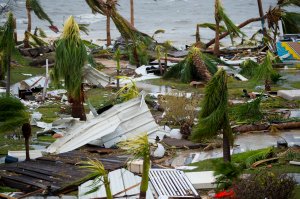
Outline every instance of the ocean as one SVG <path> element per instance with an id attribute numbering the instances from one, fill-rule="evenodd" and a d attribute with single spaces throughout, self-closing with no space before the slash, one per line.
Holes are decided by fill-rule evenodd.
<path id="1" fill-rule="evenodd" d="M 135 25 L 137 29 L 150 35 L 159 29 L 164 29 L 166 33 L 157 35 L 156 39 L 159 41 L 171 40 L 176 45 L 182 45 L 189 44 L 195 41 L 195 34 L 196 24 L 208 22 L 214 22 L 214 0 L 135 0 Z M 78 23 L 88 23 L 90 31 L 89 35 L 82 35 L 83 38 L 90 40 L 105 39 L 106 35 L 105 28 L 106 18 L 99 14 L 94 15 L 86 4 L 84 0 L 40 0 L 43 7 L 48 14 L 53 19 L 55 25 L 61 30 L 65 19 L 70 15 L 74 16 Z M 234 23 L 238 24 L 250 18 L 259 16 L 257 4 L 257 0 L 222 0 L 226 11 Z M 25 8 L 25 0 L 16 0 L 17 4 L 14 9 L 17 20 L 17 31 L 21 38 L 27 25 L 27 20 Z M 47 28 L 48 23 L 37 19 L 33 13 L 33 28 L 38 27 L 44 29 L 49 36 L 59 36 L 60 33 L 56 34 Z M 119 0 L 119 5 L 117 8 L 122 15 L 129 20 L 130 10 L 129 0 Z M 246 34 L 250 36 L 260 28 L 261 24 L 259 22 L 246 26 L 243 30 Z M 207 41 L 214 37 L 214 33 L 207 29 L 202 28 L 200 31 L 202 41 Z M 276 0 L 262 0 L 265 12 L 271 5 L 276 5 Z M 120 35 L 112 23 L 112 37 L 116 38 Z M 0 22 L 5 22 L 3 15 Z M 0 0 L 0 3 L 6 2 L 8 0 Z"/>

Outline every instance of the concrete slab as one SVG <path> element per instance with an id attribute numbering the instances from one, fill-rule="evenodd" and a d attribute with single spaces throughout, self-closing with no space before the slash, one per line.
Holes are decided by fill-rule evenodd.
<path id="1" fill-rule="evenodd" d="M 188 178 L 192 184 L 195 188 L 196 189 L 212 189 L 216 188 L 216 184 L 214 184 L 216 180 L 213 174 L 215 172 L 211 171 L 205 171 L 203 172 L 189 172 L 185 173 Z"/>
<path id="2" fill-rule="evenodd" d="M 300 90 L 279 90 L 277 93 L 277 95 L 285 99 L 290 100 L 300 100 Z"/>

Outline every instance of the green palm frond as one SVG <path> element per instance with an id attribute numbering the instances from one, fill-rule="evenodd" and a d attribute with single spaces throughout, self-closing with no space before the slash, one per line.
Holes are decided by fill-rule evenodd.
<path id="1" fill-rule="evenodd" d="M 160 45 L 156 45 L 155 49 L 156 57 L 159 61 L 162 57 L 163 55 L 162 51 L 163 53 L 164 47 Z"/>
<path id="2" fill-rule="evenodd" d="M 46 13 L 40 4 L 39 0 L 26 0 L 26 6 L 35 13 L 35 14 L 40 20 L 44 20 L 48 21 L 52 26 L 53 22 L 50 18 Z"/>
<path id="3" fill-rule="evenodd" d="M 25 31 L 25 33 L 26 37 L 30 38 L 32 41 L 33 46 L 44 46 L 48 45 L 48 43 L 44 41 L 37 36 L 33 34 L 29 33 L 31 32 Z"/>
<path id="4" fill-rule="evenodd" d="M 128 77 L 124 76 L 120 76 L 116 78 L 122 79 L 129 80 L 132 82 L 123 86 L 116 94 L 116 96 L 120 97 L 122 101 L 127 101 L 134 98 L 138 97 L 139 93 L 139 91 L 135 81 Z"/>
<path id="5" fill-rule="evenodd" d="M 86 34 L 87 35 L 89 35 L 89 28 L 88 30 L 89 24 L 78 24 L 80 31 Z"/>
<path id="6" fill-rule="evenodd" d="M 261 112 L 261 108 L 260 106 L 262 98 L 263 97 L 259 97 L 250 102 L 248 102 L 244 104 L 238 105 L 235 107 L 233 107 L 233 111 L 232 112 L 235 119 L 239 122 L 255 122 L 260 121 L 263 117 L 263 113 Z"/>
<path id="7" fill-rule="evenodd" d="M 248 78 L 252 78 L 254 76 L 255 72 L 259 66 L 259 64 L 250 59 L 249 59 L 245 61 L 241 64 L 241 70 L 240 74 L 241 74 L 247 77 Z"/>
<path id="8" fill-rule="evenodd" d="M 284 12 L 284 14 L 282 14 L 282 18 L 284 33 L 289 34 L 298 34 L 300 31 L 300 13 L 292 12 Z"/>
<path id="9" fill-rule="evenodd" d="M 251 167 L 252 164 L 260 160 L 266 159 L 272 157 L 274 154 L 274 149 L 275 148 L 271 147 L 269 148 L 268 148 L 260 152 L 249 157 L 245 160 L 245 163 L 247 167 Z"/>
<path id="10" fill-rule="evenodd" d="M 146 155 L 150 155 L 150 144 L 148 141 L 148 137 L 147 133 L 143 133 L 142 135 L 137 136 L 137 137 L 126 140 L 119 143 L 118 144 L 117 146 L 122 149 L 126 151 L 126 153 L 134 156 L 134 159 L 136 159 L 142 158 Z"/>
<path id="11" fill-rule="evenodd" d="M 57 83 L 62 79 L 66 80 L 65 81 L 65 85 L 66 89 L 70 95 L 72 97 L 76 99 L 80 97 L 81 86 L 83 73 L 82 69 L 87 59 L 87 55 L 86 48 L 84 44 L 80 38 L 79 27 L 72 16 L 67 19 L 67 20 L 64 26 L 63 34 L 59 40 L 56 50 L 56 60 L 52 75 L 54 82 Z"/>
<path id="12" fill-rule="evenodd" d="M 165 30 L 161 29 L 156 30 L 153 34 L 152 37 L 154 40 L 155 35 L 165 33 Z"/>
<path id="13" fill-rule="evenodd" d="M 218 19 L 220 22 L 223 21 L 225 25 L 227 30 L 230 34 L 230 36 L 233 43 L 233 37 L 238 37 L 245 36 L 245 35 L 231 20 L 225 12 L 225 11 L 220 0 L 216 0 L 216 6 L 217 12 L 216 12 Z"/>
<path id="14" fill-rule="evenodd" d="M 226 72 L 221 68 L 213 77 L 208 83 L 205 88 L 205 95 L 204 99 L 202 103 L 202 109 L 200 113 L 198 126 L 193 132 L 191 136 L 192 140 L 200 140 L 204 138 L 215 136 L 222 129 L 232 141 L 232 134 L 229 122 L 228 113 L 228 97 L 227 80 L 227 76 Z"/>
<path id="15" fill-rule="evenodd" d="M 216 24 L 210 23 L 201 23 L 203 24 L 198 24 L 198 26 L 204 28 L 208 28 L 214 31 L 216 30 Z M 220 26 L 220 33 L 226 32 L 227 30 L 224 26 Z"/>
<path id="16" fill-rule="evenodd" d="M 19 127 L 25 123 L 29 121 L 29 115 L 27 111 L 26 113 L 26 107 L 17 99 L 12 97 L 8 97 L 0 96 L 0 132 L 3 132 L 15 129 L 15 128 Z"/>
<path id="17" fill-rule="evenodd" d="M 121 58 L 121 53 L 120 48 L 117 48 L 116 52 L 115 50 L 114 59 L 116 60 L 117 64 L 117 70 L 121 70 L 120 60 Z"/>
<path id="18" fill-rule="evenodd" d="M 290 6 L 294 5 L 295 6 L 299 6 L 300 8 L 300 0 L 278 0 L 277 5 L 282 6 L 280 7 L 286 6 Z"/>
<path id="19" fill-rule="evenodd" d="M 254 72 L 253 78 L 253 81 L 258 82 L 260 80 L 270 79 L 272 75 L 272 74 L 276 73 L 272 66 L 272 62 L 274 59 L 274 58 L 270 51 L 269 52 L 268 50 L 267 55 L 262 63 L 258 66 Z"/>

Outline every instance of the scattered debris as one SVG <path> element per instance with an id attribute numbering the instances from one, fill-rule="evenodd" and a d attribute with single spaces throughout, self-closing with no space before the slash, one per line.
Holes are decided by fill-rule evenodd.
<path id="1" fill-rule="evenodd" d="M 216 188 L 216 183 L 215 185 L 216 180 L 214 175 L 214 171 L 205 171 L 203 172 L 189 172 L 185 173 L 185 174 L 192 184 L 196 189 L 212 189 Z"/>
<path id="2" fill-rule="evenodd" d="M 279 90 L 277 93 L 277 95 L 285 99 L 290 100 L 300 100 L 300 90 Z"/>

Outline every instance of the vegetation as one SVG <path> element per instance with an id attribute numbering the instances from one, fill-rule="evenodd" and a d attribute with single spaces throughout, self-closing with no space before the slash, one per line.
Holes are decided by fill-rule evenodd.
<path id="1" fill-rule="evenodd" d="M 56 50 L 56 60 L 52 75 L 52 78 L 57 85 L 62 78 L 65 84 L 65 87 L 68 92 L 69 101 L 72 102 L 72 116 L 76 118 L 80 118 L 82 120 L 86 120 L 86 118 L 83 103 L 84 99 L 82 82 L 83 78 L 83 71 L 82 69 L 87 59 L 87 55 L 86 48 L 84 44 L 80 38 L 79 27 L 72 16 L 66 21 L 64 26 L 64 30 L 62 35 L 58 43 Z"/>
<path id="2" fill-rule="evenodd" d="M 228 109 L 228 100 L 227 79 L 227 75 L 224 70 L 220 69 L 213 77 L 207 85 L 205 89 L 205 94 L 204 99 L 202 103 L 202 109 L 200 113 L 198 126 L 194 130 L 192 134 L 191 139 L 196 140 L 200 140 L 206 137 L 211 137 L 216 135 L 222 131 L 223 137 L 223 154 L 224 162 L 230 162 L 231 158 L 230 157 L 230 146 L 233 142 L 232 130 L 229 122 Z"/>
<path id="3" fill-rule="evenodd" d="M 97 160 L 91 160 L 91 159 L 89 160 L 81 163 L 85 165 L 80 167 L 83 168 L 91 170 L 94 173 L 90 174 L 96 177 L 91 185 L 91 190 L 84 194 L 87 194 L 95 192 L 99 190 L 100 188 L 101 187 L 97 186 L 100 182 L 102 182 L 105 188 L 106 194 L 106 198 L 111 199 L 113 199 L 112 192 L 111 193 L 110 183 L 108 177 L 108 173 L 109 173 L 101 162 Z"/>
<path id="4" fill-rule="evenodd" d="M 142 179 L 140 189 L 140 194 L 139 198 L 141 199 L 145 199 L 146 198 L 146 194 L 148 187 L 149 178 L 150 162 L 150 145 L 148 141 L 148 136 L 146 132 L 145 134 L 137 137 L 138 138 L 133 138 L 126 141 L 120 142 L 118 145 L 120 148 L 126 150 L 127 154 L 133 155 L 133 159 L 138 159 L 143 158 L 143 168 Z"/>
<path id="5" fill-rule="evenodd" d="M 2 36 L 0 36 L 0 62 L 1 60 L 0 67 L 0 80 L 4 79 L 4 75 L 5 71 L 7 73 L 6 90 L 6 96 L 10 96 L 11 71 L 10 73 L 11 67 L 11 59 L 15 48 L 14 31 L 15 27 L 14 26 L 14 18 L 13 13 L 9 12 L 7 21 L 4 26 Z"/>
<path id="6" fill-rule="evenodd" d="M 238 180 L 233 188 L 237 198 L 254 199 L 268 198 L 285 199 L 289 199 L 293 198 L 294 190 L 296 186 L 296 183 L 293 178 L 285 174 L 278 174 L 271 172 L 265 171 L 261 171 L 263 172 L 257 174 L 253 174 L 246 178 Z"/>

